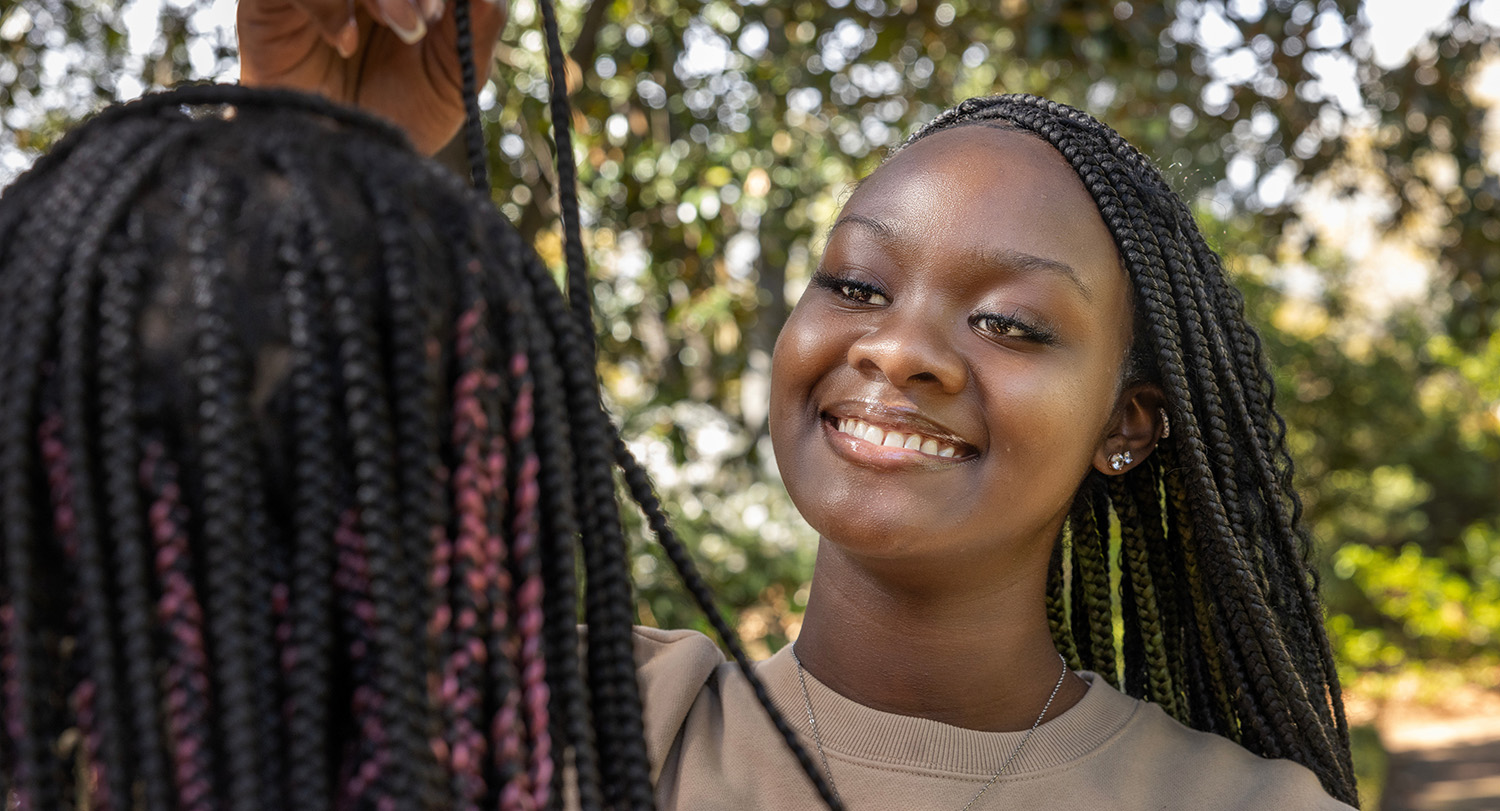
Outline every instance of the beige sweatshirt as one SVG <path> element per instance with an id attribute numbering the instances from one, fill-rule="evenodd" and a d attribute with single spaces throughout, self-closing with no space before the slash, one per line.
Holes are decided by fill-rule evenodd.
<path id="1" fill-rule="evenodd" d="M 1290 761 L 1262 759 L 1223 737 L 1188 729 L 1151 704 L 1132 699 L 1087 672 L 1090 689 L 1074 707 L 1039 726 L 1021 754 L 973 806 L 973 810 L 1074 808 L 1227 811 L 1242 809 L 1349 809 L 1324 793 L 1312 772 Z M 781 811 L 822 808 L 814 789 L 758 704 L 745 678 L 708 638 L 695 632 L 640 628 L 635 637 L 635 650 L 645 711 L 647 744 L 661 811 Z M 880 809 L 958 811 L 968 803 L 1018 744 L 1024 732 L 988 733 L 874 710 L 845 699 L 808 675 L 806 682 L 835 782 L 849 811 Z M 818 763 L 794 662 L 786 649 L 756 666 L 773 700 Z"/>

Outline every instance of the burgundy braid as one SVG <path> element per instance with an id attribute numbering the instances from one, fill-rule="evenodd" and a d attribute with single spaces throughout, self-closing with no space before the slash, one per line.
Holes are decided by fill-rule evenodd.
<path id="1" fill-rule="evenodd" d="M 493 747 L 492 758 L 500 790 L 500 807 L 508 811 L 530 809 L 531 789 L 525 766 L 527 762 L 520 694 L 512 665 L 519 653 L 520 641 L 508 613 L 513 590 L 504 535 L 504 520 L 508 497 L 506 486 L 506 445 L 498 414 L 490 410 L 501 385 L 500 377 L 491 371 L 479 377 L 475 395 L 484 420 L 477 425 L 484 453 L 479 482 L 481 495 L 495 507 L 486 514 L 482 564 L 490 614 L 488 630 L 489 671 L 502 671 L 492 683 L 500 693 L 498 706 L 490 721 L 490 737 Z"/>
<path id="2" fill-rule="evenodd" d="M 453 388 L 452 442 L 459 459 L 453 473 L 456 531 L 452 554 L 453 638 L 444 663 L 441 698 L 449 713 L 449 765 L 457 792 L 467 808 L 477 808 L 484 795 L 483 767 L 488 743 L 481 732 L 483 700 L 479 686 L 488 654 L 479 631 L 485 591 L 484 563 L 488 505 L 485 494 L 488 472 L 479 443 L 486 417 L 478 396 L 486 378 L 482 363 L 474 362 L 476 328 L 484 321 L 484 302 L 477 302 L 461 315 L 456 326 L 456 352 L 464 367 Z"/>
<path id="3" fill-rule="evenodd" d="M 155 567 L 162 591 L 157 603 L 158 617 L 166 633 L 168 664 L 162 683 L 165 689 L 166 713 L 178 802 L 185 811 L 209 811 L 212 807 L 212 773 L 208 758 L 210 743 L 203 734 L 210 726 L 210 684 L 204 634 L 204 615 L 192 578 L 192 562 L 187 529 L 188 516 L 182 502 L 174 463 L 165 458 L 165 451 L 159 442 L 147 442 L 140 466 L 140 478 L 151 498 L 147 516 L 155 550 Z"/>
<path id="4" fill-rule="evenodd" d="M 511 378 L 522 381 L 514 406 L 510 435 L 515 446 L 525 451 L 517 476 L 514 498 L 514 536 L 512 553 L 521 583 L 516 593 L 517 624 L 520 632 L 521 689 L 524 695 L 527 725 L 531 734 L 531 755 L 529 763 L 533 808 L 547 807 L 554 766 L 552 758 L 548 708 L 551 693 L 547 685 L 542 633 L 543 623 L 543 586 L 538 539 L 540 527 L 537 506 L 540 496 L 539 476 L 540 462 L 530 440 L 535 423 L 533 407 L 534 386 L 530 378 L 528 357 L 518 351 L 511 358 Z"/>
<path id="5" fill-rule="evenodd" d="M 360 733 L 346 756 L 341 801 L 342 807 L 363 808 L 371 799 L 378 805 L 391 798 L 372 796 L 371 792 L 380 785 L 378 778 L 388 757 L 387 738 L 381 719 L 382 697 L 369 683 L 370 665 L 370 642 L 374 637 L 375 609 L 370 594 L 370 575 L 367 544 L 359 529 L 359 512 L 353 508 L 346 510 L 335 533 L 336 563 L 334 579 L 341 610 L 352 632 L 348 634 L 348 654 L 354 685 L 350 703 L 354 722 Z"/>

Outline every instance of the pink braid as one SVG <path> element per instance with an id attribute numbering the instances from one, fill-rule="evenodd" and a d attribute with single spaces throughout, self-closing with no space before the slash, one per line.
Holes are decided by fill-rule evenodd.
<path id="1" fill-rule="evenodd" d="M 449 722 L 449 765 L 462 798 L 463 809 L 477 811 L 485 790 L 483 772 L 487 744 L 475 721 L 483 709 L 479 686 L 488 656 L 483 642 L 480 618 L 485 607 L 485 540 L 488 533 L 488 506 L 486 495 L 493 490 L 480 446 L 488 421 L 478 395 L 485 382 L 481 364 L 473 362 L 477 353 L 473 334 L 484 320 L 486 309 L 481 301 L 461 316 L 457 325 L 457 352 L 467 368 L 455 383 L 453 394 L 453 444 L 460 456 L 453 474 L 457 531 L 451 558 L 455 609 L 451 620 L 455 635 L 444 666 L 441 697 Z"/>
<path id="2" fill-rule="evenodd" d="M 170 660 L 164 678 L 168 731 L 172 744 L 174 777 L 181 806 L 192 811 L 206 811 L 210 808 L 211 774 L 208 761 L 209 747 L 203 733 L 210 728 L 209 711 L 210 684 L 204 636 L 204 615 L 191 578 L 191 554 L 185 526 L 187 518 L 173 464 L 163 459 L 165 453 L 159 442 L 148 443 L 141 462 L 139 477 L 153 497 L 147 515 L 155 549 L 155 566 L 162 589 L 157 605 L 158 617 L 167 633 Z"/>
<path id="3" fill-rule="evenodd" d="M 527 574 L 515 596 L 521 640 L 521 688 L 525 696 L 526 718 L 532 740 L 529 768 L 532 787 L 532 808 L 546 808 L 549 799 L 554 766 L 552 758 L 548 710 L 550 691 L 547 684 L 542 638 L 543 616 L 542 604 L 543 588 L 537 541 L 539 530 L 537 509 L 540 493 L 538 480 L 539 461 L 534 451 L 528 451 L 518 472 L 515 501 L 513 553 L 518 563 L 517 570 Z M 511 426 L 511 437 L 519 448 L 531 435 L 534 424 L 533 386 L 527 377 L 528 359 L 518 352 L 511 360 L 512 378 L 524 381 L 518 394 Z"/>
<path id="4" fill-rule="evenodd" d="M 337 556 L 334 582 L 344 609 L 350 613 L 362 632 L 351 636 L 348 650 L 352 672 L 360 674 L 368 662 L 370 641 L 374 636 L 375 609 L 369 595 L 370 587 L 368 552 L 363 534 L 358 529 L 358 510 L 350 509 L 345 512 L 335 533 Z M 355 685 L 351 699 L 351 712 L 361 735 L 357 748 L 368 746 L 373 752 L 367 757 L 356 750 L 346 754 L 353 761 L 346 764 L 341 804 L 347 807 L 363 807 L 373 798 L 378 806 L 383 798 L 368 797 L 372 786 L 377 785 L 379 776 L 389 757 L 386 732 L 380 719 L 384 697 L 370 684 L 361 682 Z"/>

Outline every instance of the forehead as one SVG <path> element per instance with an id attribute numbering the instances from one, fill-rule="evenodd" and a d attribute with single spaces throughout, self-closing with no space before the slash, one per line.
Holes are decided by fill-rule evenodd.
<path id="1" fill-rule="evenodd" d="M 948 250 L 1001 252 L 1028 255 L 1074 267 L 1087 286 L 1111 288 L 1124 281 L 1116 247 L 1094 203 L 1075 172 L 1052 147 L 1035 136 L 978 123 L 934 133 L 908 146 L 862 182 L 845 207 L 840 220 L 866 220 L 882 224 L 890 236 L 919 246 L 923 253 Z"/>

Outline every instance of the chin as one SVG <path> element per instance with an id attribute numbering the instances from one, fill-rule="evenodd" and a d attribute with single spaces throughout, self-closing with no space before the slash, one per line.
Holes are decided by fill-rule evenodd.
<path id="1" fill-rule="evenodd" d="M 824 541 L 855 557 L 864 559 L 893 561 L 948 557 L 953 551 L 945 541 L 954 535 L 932 525 L 920 525 L 912 523 L 910 510 L 895 509 L 875 510 L 866 508 L 860 511 L 857 519 L 851 521 L 847 509 L 830 510 L 826 504 L 803 511 L 803 515 Z"/>

